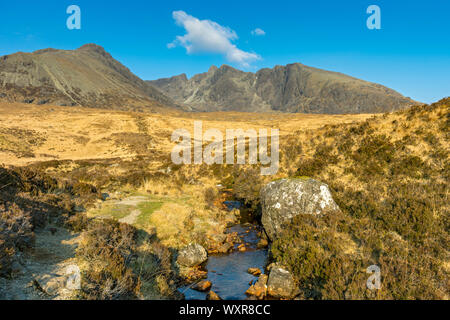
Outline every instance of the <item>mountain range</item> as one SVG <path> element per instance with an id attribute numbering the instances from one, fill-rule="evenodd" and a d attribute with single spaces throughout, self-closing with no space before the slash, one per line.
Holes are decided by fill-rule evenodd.
<path id="1" fill-rule="evenodd" d="M 338 114 L 349 113 L 376 113 L 396 110 L 412 104 L 416 102 L 387 87 L 358 79 L 340 73 L 332 72 L 310 67 L 299 63 L 295 63 L 284 66 L 277 66 L 272 69 L 266 68 L 254 73 L 240 71 L 224 64 L 219 68 L 212 66 L 207 73 L 198 74 L 189 79 L 183 74 L 169 78 L 147 82 L 155 86 L 178 103 L 183 104 L 197 111 L 239 111 L 262 112 L 274 111 L 289 112 Z"/>
<path id="2" fill-rule="evenodd" d="M 52 104 L 70 106 L 78 105 L 90 107 L 129 110 L 139 109 L 157 111 L 166 108 L 174 108 L 186 111 L 206 111 L 284 112 L 341 114 L 348 113 L 373 113 L 391 111 L 406 107 L 416 102 L 387 87 L 355 78 L 339 73 L 314 68 L 298 63 L 261 69 L 255 73 L 246 72 L 224 65 L 219 68 L 212 66 L 208 72 L 195 75 L 189 79 L 185 74 L 163 79 L 145 81 L 136 76 L 126 67 L 116 60 L 100 46 L 93 44 L 87 44 L 75 50 L 44 49 L 29 53 L 17 53 L 0 57 L 0 100 L 42 104 Z"/>

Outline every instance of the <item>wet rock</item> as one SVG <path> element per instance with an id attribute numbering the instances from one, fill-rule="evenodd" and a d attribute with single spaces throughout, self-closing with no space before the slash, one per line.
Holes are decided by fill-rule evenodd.
<path id="1" fill-rule="evenodd" d="M 193 286 L 192 289 L 196 290 L 197 291 L 205 292 L 209 290 L 211 288 L 212 284 L 210 281 L 206 280 L 202 280 Z"/>
<path id="2" fill-rule="evenodd" d="M 226 241 L 227 237 L 227 235 L 222 233 L 222 235 L 220 232 L 219 234 L 215 234 L 211 236 L 211 240 L 217 243 L 222 243 Z"/>
<path id="3" fill-rule="evenodd" d="M 232 250 L 233 246 L 233 244 L 226 242 L 228 243 L 224 243 L 218 248 L 218 252 L 221 253 L 228 253 Z"/>
<path id="4" fill-rule="evenodd" d="M 215 293 L 215 292 L 211 290 L 212 291 L 209 291 L 206 297 L 206 300 L 222 300 L 219 295 Z"/>
<path id="5" fill-rule="evenodd" d="M 267 283 L 268 279 L 267 275 L 263 274 L 261 274 L 255 284 L 251 286 L 250 287 L 246 292 L 247 295 L 256 297 L 256 298 L 260 300 L 264 298 L 267 294 Z"/>
<path id="6" fill-rule="evenodd" d="M 260 239 L 257 244 L 257 248 L 266 248 L 268 245 L 268 241 L 265 239 Z"/>
<path id="7" fill-rule="evenodd" d="M 31 283 L 28 284 L 28 286 L 33 288 L 35 290 L 40 294 L 45 296 L 49 296 L 49 294 L 43 289 L 41 285 L 38 281 L 39 280 L 33 279 Z"/>
<path id="8" fill-rule="evenodd" d="M 208 253 L 228 253 L 233 246 L 232 243 L 227 243 L 228 238 L 226 234 L 216 234 L 209 237 L 208 246 Z"/>
<path id="9" fill-rule="evenodd" d="M 247 272 L 250 274 L 255 275 L 253 276 L 258 276 L 262 273 L 260 269 L 258 268 L 248 268 Z"/>
<path id="10" fill-rule="evenodd" d="M 188 283 L 192 283 L 197 281 L 201 279 L 206 279 L 208 274 L 207 271 L 201 270 L 197 267 L 193 267 L 195 268 L 184 268 L 181 270 L 180 271 L 181 275 L 185 278 Z"/>
<path id="11" fill-rule="evenodd" d="M 273 265 L 270 269 L 267 285 L 267 291 L 270 296 L 277 298 L 292 298 L 295 294 L 296 288 L 294 279 L 290 272 L 281 266 L 277 265 Z"/>
<path id="12" fill-rule="evenodd" d="M 65 288 L 66 282 L 66 278 L 64 277 L 52 277 L 48 279 L 43 284 L 43 288 L 45 292 L 46 292 L 50 295 L 57 295 L 59 291 L 60 291 Z"/>
<path id="13" fill-rule="evenodd" d="M 283 230 L 283 224 L 291 220 L 296 216 L 300 214 L 320 214 L 339 210 L 339 208 L 332 198 L 329 188 L 326 184 L 310 178 L 291 178 L 274 181 L 266 185 L 262 188 L 260 193 L 262 209 L 262 224 L 270 240 L 275 240 Z"/>

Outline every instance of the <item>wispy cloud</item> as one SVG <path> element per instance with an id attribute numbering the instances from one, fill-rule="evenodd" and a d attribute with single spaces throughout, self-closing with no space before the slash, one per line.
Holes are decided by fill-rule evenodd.
<path id="1" fill-rule="evenodd" d="M 173 48 L 177 46 L 181 46 L 185 48 L 188 54 L 203 53 L 214 53 L 224 55 L 227 60 L 232 63 L 236 63 L 244 67 L 249 67 L 251 63 L 262 58 L 258 54 L 244 51 L 238 48 L 233 42 L 239 38 L 234 31 L 215 22 L 210 20 L 201 20 L 188 14 L 183 11 L 173 11 L 173 17 L 177 24 L 186 30 L 186 34 L 182 36 L 177 36 L 173 42 L 168 44 L 168 48 Z"/>
<path id="2" fill-rule="evenodd" d="M 251 33 L 252 35 L 257 36 L 265 36 L 266 34 L 266 32 L 260 28 L 257 28 L 251 31 Z"/>

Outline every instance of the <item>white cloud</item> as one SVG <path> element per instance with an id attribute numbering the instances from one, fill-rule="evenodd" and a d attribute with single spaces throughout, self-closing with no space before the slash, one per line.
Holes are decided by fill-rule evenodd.
<path id="1" fill-rule="evenodd" d="M 185 48 L 188 54 L 192 54 L 204 52 L 209 53 L 215 53 L 224 55 L 229 62 L 236 63 L 244 67 L 249 67 L 251 62 L 262 59 L 258 54 L 244 51 L 238 48 L 232 42 L 238 39 L 237 34 L 228 27 L 224 27 L 213 21 L 209 20 L 200 20 L 182 11 L 173 11 L 173 17 L 177 24 L 185 29 L 187 33 L 182 36 L 177 36 L 173 42 L 168 44 L 168 48 L 173 48 L 177 46 L 181 46 Z"/>
<path id="2" fill-rule="evenodd" d="M 251 31 L 251 33 L 252 35 L 257 36 L 265 36 L 266 34 L 267 33 L 263 30 L 259 28 L 257 28 Z"/>

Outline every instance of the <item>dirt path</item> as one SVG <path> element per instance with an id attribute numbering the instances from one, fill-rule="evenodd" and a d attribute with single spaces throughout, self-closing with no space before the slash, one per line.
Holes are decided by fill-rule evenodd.
<path id="1" fill-rule="evenodd" d="M 124 199 L 119 202 L 116 203 L 119 205 L 126 205 L 133 206 L 137 207 L 139 203 L 144 202 L 150 200 L 146 197 L 142 196 L 133 196 L 128 198 Z M 136 209 L 132 211 L 131 210 L 130 214 L 123 218 L 118 221 L 122 223 L 133 224 L 134 224 L 141 213 L 140 209 Z"/>
<path id="2" fill-rule="evenodd" d="M 138 209 L 137 209 L 135 210 L 134 210 L 127 216 L 119 220 L 119 222 L 124 223 L 130 224 L 134 224 L 141 213 L 142 212 Z"/>
<path id="3" fill-rule="evenodd" d="M 48 226 L 46 229 L 36 231 L 36 239 L 34 248 L 20 257 L 19 261 L 15 266 L 16 271 L 15 276 L 11 279 L 0 278 L 0 299 L 15 300 L 48 299 L 69 299 L 73 291 L 66 286 L 69 275 L 77 268 L 75 261 L 75 251 L 78 245 L 80 238 L 79 234 L 73 234 L 62 228 L 58 228 L 54 226 Z M 57 231 L 52 235 L 51 228 Z"/>

